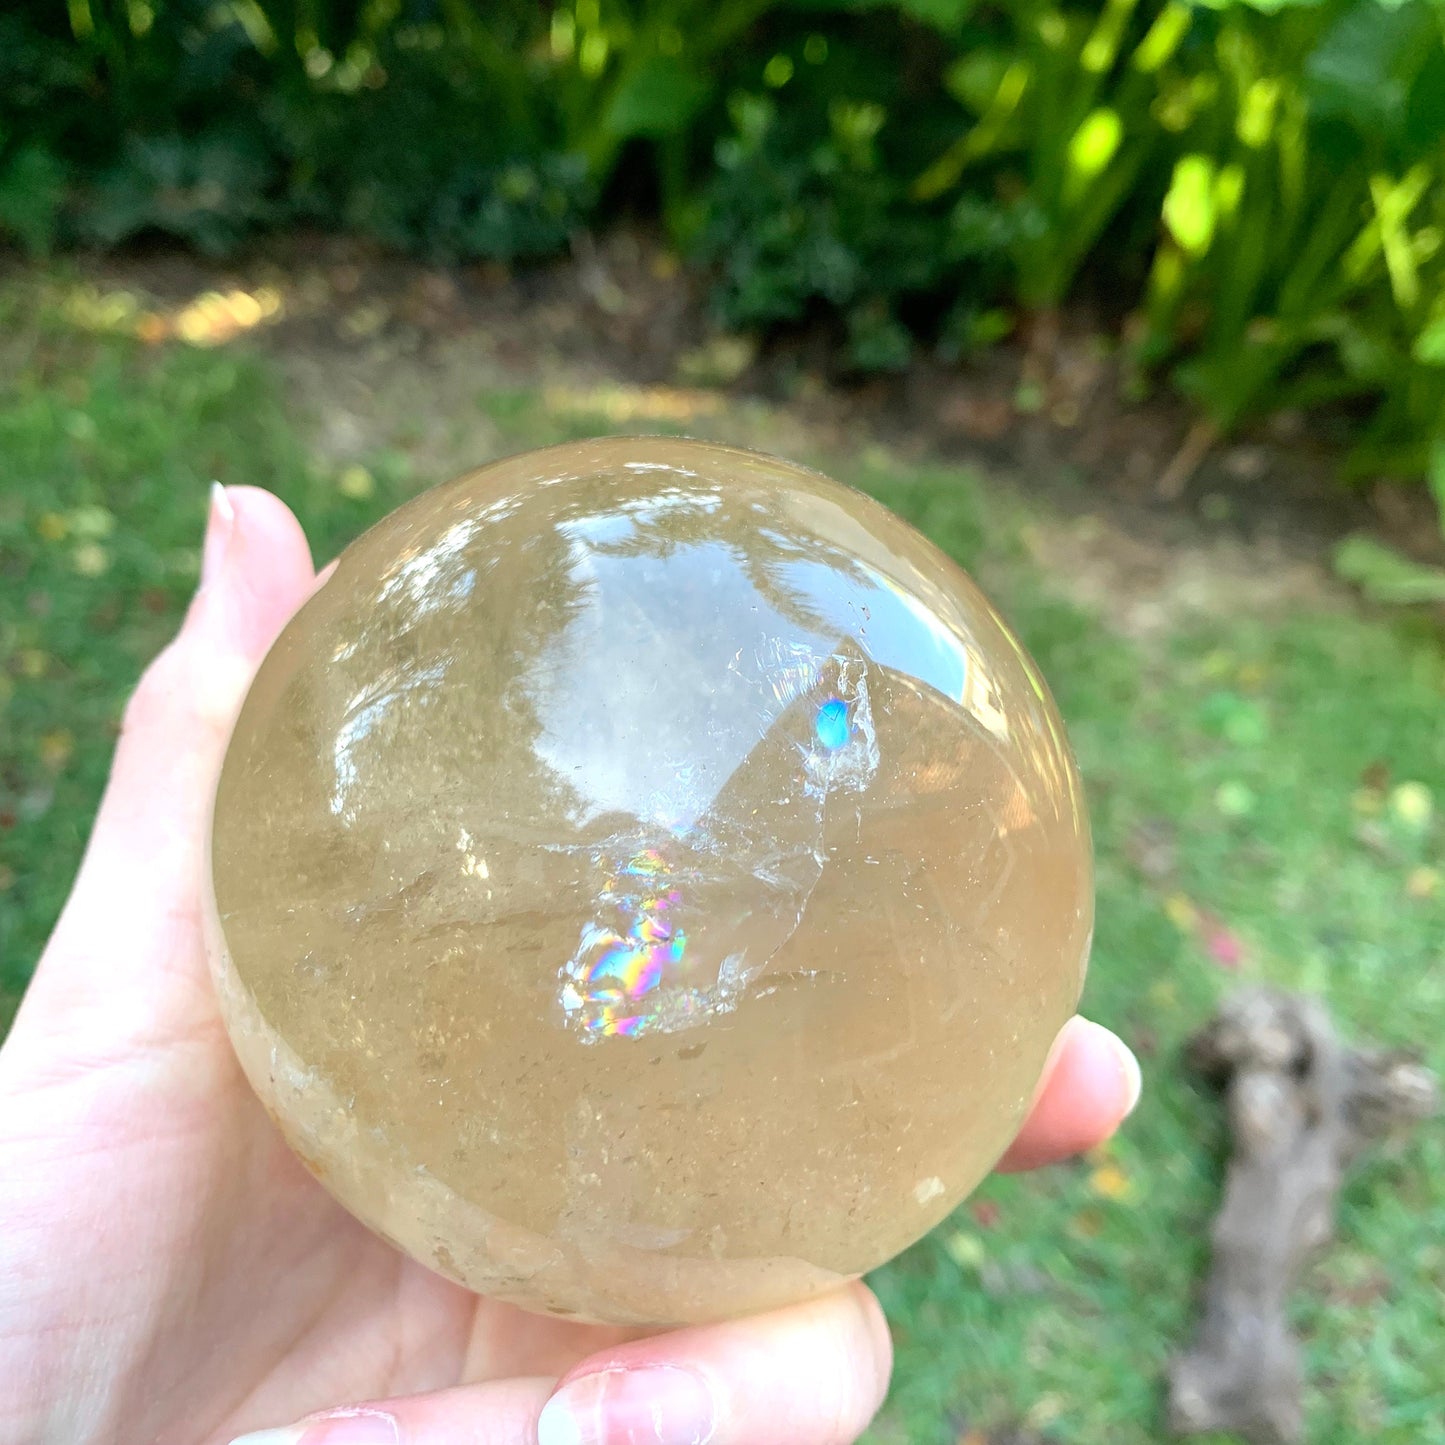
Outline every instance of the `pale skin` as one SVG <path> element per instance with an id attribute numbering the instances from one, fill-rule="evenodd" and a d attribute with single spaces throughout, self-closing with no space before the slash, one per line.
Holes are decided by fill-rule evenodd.
<path id="1" fill-rule="evenodd" d="M 148 670 L 129 706 L 112 773 L 77 882 L 0 1057 L 0 1440 L 45 1445 L 221 1445 L 259 1430 L 266 1445 L 842 1445 L 858 1438 L 884 1398 L 892 1359 L 886 1323 L 863 1283 L 761 1317 L 652 1335 L 545 1319 L 471 1294 L 401 1256 L 346 1215 L 290 1154 L 242 1077 L 219 1019 L 202 944 L 200 917 L 206 814 L 229 728 L 250 676 L 281 626 L 318 583 L 302 529 L 278 499 L 251 488 L 217 491 L 207 532 L 202 586 L 176 639 Z M 1098 1143 L 1114 1130 L 1138 1097 L 1138 1067 L 1113 1034 L 1076 1017 L 1059 1038 L 1030 1117 L 1000 1168 L 1034 1168 Z"/>

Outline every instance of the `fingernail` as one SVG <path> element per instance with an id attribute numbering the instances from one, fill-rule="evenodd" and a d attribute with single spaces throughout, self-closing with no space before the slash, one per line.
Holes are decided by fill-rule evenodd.
<path id="1" fill-rule="evenodd" d="M 1110 1031 L 1104 1030 L 1108 1035 L 1109 1040 L 1125 1079 L 1127 1094 L 1127 1102 L 1124 1117 L 1128 1117 L 1133 1112 L 1139 1101 L 1142 1090 L 1142 1075 L 1140 1065 L 1137 1058 L 1130 1048 L 1117 1036 Z"/>
<path id="2" fill-rule="evenodd" d="M 213 482 L 210 491 L 208 520 L 204 539 L 201 568 L 201 583 L 204 587 L 217 576 L 234 528 L 235 510 L 223 486 L 218 482 Z"/>
<path id="3" fill-rule="evenodd" d="M 538 1445 L 707 1445 L 717 1426 L 717 1407 L 707 1380 L 682 1367 L 662 1366 L 649 1368 L 604 1370 L 573 1380 L 548 1401 L 538 1421 Z"/>
<path id="4" fill-rule="evenodd" d="M 250 1433 L 232 1441 L 230 1445 L 399 1445 L 400 1437 L 395 1418 L 385 1412 L 366 1409 L 332 1411 L 310 1417 L 294 1425 Z"/>

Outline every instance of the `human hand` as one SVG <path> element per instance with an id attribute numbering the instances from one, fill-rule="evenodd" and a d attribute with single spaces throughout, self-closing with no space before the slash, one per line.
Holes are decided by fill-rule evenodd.
<path id="1" fill-rule="evenodd" d="M 176 639 L 148 670 L 128 708 L 110 782 L 75 886 L 0 1058 L 0 1440 L 39 1445 L 216 1445 L 260 1428 L 250 1445 L 835 1445 L 859 1436 L 885 1393 L 892 1354 L 879 1306 L 862 1283 L 768 1315 L 652 1336 L 543 1318 L 471 1294 L 401 1256 L 345 1213 L 291 1156 L 243 1078 L 218 1015 L 201 939 L 203 831 L 231 720 L 269 643 L 317 583 L 301 527 L 277 498 L 251 488 L 217 489 L 205 545 L 202 586 Z M 1113 1035 L 1077 1017 L 1059 1038 L 1033 1112 L 1001 1168 L 1033 1167 L 1090 1146 L 1110 1134 L 1138 1096 L 1138 1065 Z"/>

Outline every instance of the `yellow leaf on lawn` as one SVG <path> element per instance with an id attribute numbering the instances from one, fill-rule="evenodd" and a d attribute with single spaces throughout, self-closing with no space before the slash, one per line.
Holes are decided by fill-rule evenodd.
<path id="1" fill-rule="evenodd" d="M 76 572 L 85 577 L 98 577 L 106 571 L 109 565 L 109 556 L 105 548 L 93 540 L 77 545 L 72 555 L 72 562 Z"/>
<path id="2" fill-rule="evenodd" d="M 1442 880 L 1440 870 L 1427 866 L 1421 866 L 1412 870 L 1406 879 L 1405 889 L 1407 896 L 1413 899 L 1423 900 L 1433 898 L 1440 892 Z"/>
<path id="3" fill-rule="evenodd" d="M 364 467 L 358 464 L 349 466 L 338 477 L 337 484 L 338 490 L 345 496 L 354 500 L 364 500 L 371 497 L 375 490 L 374 476 Z"/>
<path id="4" fill-rule="evenodd" d="M 1089 1186 L 1092 1192 L 1101 1197 L 1116 1202 L 1127 1202 L 1134 1197 L 1134 1187 L 1127 1174 L 1116 1163 L 1106 1163 L 1094 1169 L 1089 1176 Z"/>
<path id="5" fill-rule="evenodd" d="M 40 739 L 39 752 L 43 766 L 52 771 L 59 771 L 71 757 L 74 747 L 74 739 L 71 733 L 63 729 L 44 733 Z"/>
<path id="6" fill-rule="evenodd" d="M 1036 1429 L 1044 1428 L 1056 1421 L 1063 1413 L 1065 1408 L 1064 1401 L 1060 1396 L 1052 1394 L 1043 1394 L 1036 1399 L 1026 1412 L 1025 1420 L 1028 1425 Z"/>
<path id="7" fill-rule="evenodd" d="M 983 1262 L 986 1257 L 986 1250 L 981 1240 L 975 1235 L 962 1231 L 955 1231 L 946 1238 L 944 1246 L 951 1259 L 961 1268 L 971 1270 L 977 1269 Z"/>
<path id="8" fill-rule="evenodd" d="M 1192 900 L 1182 893 L 1174 893 L 1167 898 L 1164 905 L 1166 914 L 1170 920 L 1181 933 L 1192 934 L 1199 924 L 1199 912 Z"/>

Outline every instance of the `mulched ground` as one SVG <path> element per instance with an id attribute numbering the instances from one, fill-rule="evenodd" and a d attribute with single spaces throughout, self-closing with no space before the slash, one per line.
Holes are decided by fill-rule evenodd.
<path id="1" fill-rule="evenodd" d="M 584 236 L 567 260 L 520 270 L 485 264 L 437 270 L 340 238 L 296 236 L 278 240 L 225 268 L 173 251 L 136 251 L 87 265 L 86 273 L 173 302 L 222 285 L 283 284 L 288 303 L 271 332 L 286 352 L 367 348 L 422 359 L 459 337 L 486 334 L 495 360 L 526 382 L 548 357 L 644 385 L 689 384 L 786 404 L 814 427 L 864 428 L 900 453 L 973 461 L 1060 509 L 1102 514 L 1137 541 L 1168 547 L 1200 532 L 1280 545 L 1293 555 L 1318 559 L 1346 532 L 1364 529 L 1422 562 L 1445 559 L 1445 543 L 1425 490 L 1387 479 L 1347 488 L 1338 480 L 1351 418 L 1345 413 L 1281 413 L 1239 436 L 1209 446 L 1189 465 L 1199 439 L 1189 408 L 1164 390 L 1133 401 L 1118 351 L 1088 308 L 1027 318 L 1015 337 L 973 362 L 951 365 L 923 356 L 901 374 L 865 377 L 844 370 L 837 336 L 822 319 L 759 340 L 720 334 L 711 323 L 701 283 L 645 232 L 619 231 L 597 242 Z"/>

